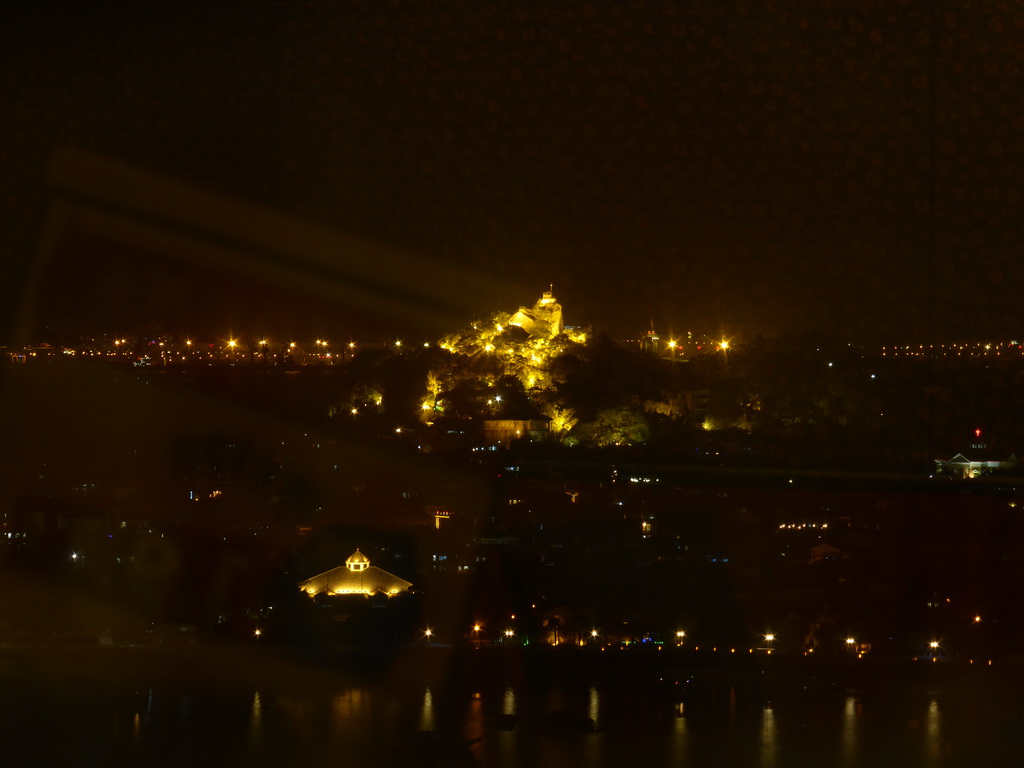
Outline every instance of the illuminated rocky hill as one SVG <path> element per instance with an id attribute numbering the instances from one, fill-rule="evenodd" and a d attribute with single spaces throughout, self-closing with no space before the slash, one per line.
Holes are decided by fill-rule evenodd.
<path id="1" fill-rule="evenodd" d="M 427 422 L 437 414 L 466 415 L 468 410 L 479 410 L 483 415 L 515 412 L 519 415 L 532 410 L 551 419 L 551 431 L 557 435 L 568 431 L 577 422 L 571 410 L 559 405 L 553 396 L 553 388 L 560 382 L 551 362 L 565 354 L 579 351 L 587 345 L 588 329 L 565 328 L 561 306 L 550 289 L 531 307 L 521 307 L 515 313 L 500 312 L 441 339 L 438 346 L 450 354 L 450 359 L 442 361 L 427 373 L 426 391 L 421 407 Z"/>

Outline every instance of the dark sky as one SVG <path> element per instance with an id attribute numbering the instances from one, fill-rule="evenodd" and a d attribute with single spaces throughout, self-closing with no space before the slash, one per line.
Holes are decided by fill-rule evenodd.
<path id="1" fill-rule="evenodd" d="M 1024 11 L 1014 3 L 934 0 L 934 37 L 930 7 L 924 0 L 795 0 L 791 2 L 397 2 L 253 2 L 241 3 L 78 3 L 21 2 L 0 21 L 0 169 L 0 244 L 5 294 L 18 296 L 53 193 L 44 183 L 47 160 L 57 147 L 77 147 L 250 202 L 526 289 L 525 304 L 552 281 L 570 321 L 624 336 L 645 328 L 651 311 L 661 327 L 771 335 L 815 329 L 857 340 L 924 338 L 931 295 L 934 340 L 1021 336 L 1024 116 Z"/>

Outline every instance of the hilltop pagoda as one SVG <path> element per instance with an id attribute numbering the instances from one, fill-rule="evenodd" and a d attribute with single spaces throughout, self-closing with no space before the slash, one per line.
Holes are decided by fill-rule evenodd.
<path id="1" fill-rule="evenodd" d="M 508 324 L 522 328 L 532 338 L 554 338 L 564 330 L 562 308 L 553 295 L 553 285 L 549 290 L 544 292 L 533 308 L 521 307 L 512 317 Z"/>

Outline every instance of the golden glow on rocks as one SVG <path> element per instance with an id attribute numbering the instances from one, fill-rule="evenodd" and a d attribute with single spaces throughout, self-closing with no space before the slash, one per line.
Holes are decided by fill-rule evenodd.
<path id="1" fill-rule="evenodd" d="M 522 307 L 515 313 L 499 312 L 441 339 L 438 344 L 443 350 L 466 359 L 456 364 L 442 363 L 427 373 L 425 394 L 421 399 L 421 410 L 445 411 L 441 404 L 452 401 L 448 394 L 474 381 L 493 388 L 505 377 L 515 377 L 537 410 L 553 420 L 552 431 L 559 435 L 565 435 L 576 425 L 577 419 L 570 409 L 550 409 L 551 389 L 557 382 L 552 375 L 551 361 L 587 343 L 588 330 L 564 327 L 561 306 L 550 289 L 531 307 Z M 492 394 L 479 401 L 484 408 L 488 399 L 499 402 Z"/>
<path id="2" fill-rule="evenodd" d="M 569 433 L 578 422 L 573 410 L 556 405 L 551 405 L 542 411 L 550 420 L 549 428 L 552 434 L 558 436 Z"/>

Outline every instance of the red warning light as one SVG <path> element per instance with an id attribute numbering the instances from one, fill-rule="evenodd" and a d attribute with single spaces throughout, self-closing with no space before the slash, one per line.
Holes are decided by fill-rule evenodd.
<path id="1" fill-rule="evenodd" d="M 977 429 L 975 429 L 974 433 L 976 437 L 980 437 L 981 435 L 982 430 L 979 428 Z"/>

